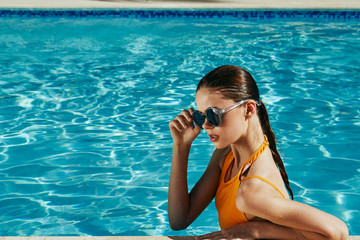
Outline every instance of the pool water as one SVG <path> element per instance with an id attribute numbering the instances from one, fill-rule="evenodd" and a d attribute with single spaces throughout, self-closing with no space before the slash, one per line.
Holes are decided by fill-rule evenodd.
<path id="1" fill-rule="evenodd" d="M 213 203 L 187 230 L 176 232 L 169 228 L 167 216 L 167 189 L 171 163 L 172 142 L 167 123 L 182 110 L 195 105 L 194 97 L 197 84 L 204 74 L 216 67 L 225 64 L 238 65 L 250 71 L 257 82 L 282 154 L 296 200 L 308 204 L 335 215 L 347 223 L 352 235 L 360 235 L 360 151 L 360 23 L 356 21 L 335 22 L 327 21 L 317 22 L 296 20 L 286 21 L 217 21 L 145 19 L 19 18 L 0 18 L 0 236 L 87 235 L 196 235 L 218 230 L 217 214 Z M 206 134 L 201 134 L 194 142 L 189 163 L 189 183 L 192 187 L 203 172 L 214 149 Z"/>

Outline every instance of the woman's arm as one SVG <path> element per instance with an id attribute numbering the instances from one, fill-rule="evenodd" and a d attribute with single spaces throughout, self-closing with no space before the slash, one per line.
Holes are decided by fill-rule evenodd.
<path id="1" fill-rule="evenodd" d="M 187 178 L 187 172 L 188 158 L 190 150 L 191 145 L 186 147 L 186 145 L 182 146 L 173 145 L 173 157 L 170 176 L 168 194 L 168 210 L 169 222 L 172 229 L 176 230 L 180 230 L 188 226 L 184 226 L 185 224 L 185 220 L 189 217 L 187 217 L 189 210 L 189 200 Z"/>
<path id="2" fill-rule="evenodd" d="M 237 196 L 244 196 L 237 198 L 237 206 L 249 215 L 252 215 L 267 220 L 267 222 L 257 222 L 257 221 L 240 224 L 223 230 L 198 237 L 197 239 L 209 239 L 213 240 L 220 239 L 306 239 L 327 240 L 331 239 L 338 240 L 348 240 L 348 229 L 344 222 L 337 218 L 329 214 L 307 205 L 294 201 L 279 197 L 277 192 L 271 187 L 256 178 L 243 182 Z"/>
<path id="3" fill-rule="evenodd" d="M 169 222 L 172 229 L 177 230 L 184 229 L 190 225 L 208 205 L 214 197 L 216 191 L 220 173 L 218 160 L 223 154 L 224 150 L 215 150 L 215 151 L 204 174 L 196 184 L 189 194 L 188 190 L 187 173 L 188 158 L 192 142 L 197 137 L 200 132 L 200 128 L 193 125 L 191 114 L 193 110 L 189 108 L 189 111 L 184 111 L 172 121 L 169 124 L 169 125 L 173 139 L 173 154 L 169 185 L 168 200 L 168 210 Z"/>
<path id="4" fill-rule="evenodd" d="M 215 195 L 220 175 L 220 171 L 218 163 L 218 158 L 223 155 L 224 150 L 215 150 L 207 168 L 199 180 L 192 189 L 190 193 L 188 193 L 187 178 L 187 165 L 182 164 L 180 158 L 174 158 L 173 160 L 169 185 L 168 200 L 168 211 L 170 227 L 174 230 L 181 230 L 187 228 L 203 211 L 211 202 Z"/>
<path id="5" fill-rule="evenodd" d="M 321 234 L 312 232 L 302 231 L 292 228 L 275 224 L 271 222 L 249 222 L 241 224 L 219 231 L 196 237 L 196 239 L 201 240 L 206 240 L 229 239 L 242 239 L 240 240 L 249 239 L 268 239 L 287 240 L 292 239 L 301 240 L 305 240 L 309 239 L 314 240 L 325 240 L 332 239 Z M 336 238 L 341 240 L 342 238 Z M 348 238 L 343 238 L 344 240 Z"/>
<path id="6" fill-rule="evenodd" d="M 284 225 L 280 225 L 270 222 L 249 222 L 241 224 L 216 232 L 211 233 L 197 237 L 196 239 L 203 240 L 232 239 L 243 239 L 241 240 L 250 239 L 269 239 L 286 240 L 290 239 L 305 240 L 309 239 L 310 240 L 327 240 L 331 239 L 342 240 L 348 239 L 348 231 L 346 226 L 339 220 L 341 222 L 338 222 L 339 226 L 332 225 L 328 226 L 333 229 L 329 231 L 324 231 L 324 234 L 317 232 L 315 228 L 311 227 L 309 231 L 302 230 L 295 228 L 289 227 Z M 323 225 L 329 224 L 327 220 L 321 219 Z M 289 222 L 296 222 L 295 218 Z M 299 223 L 296 223 L 297 227 L 299 227 Z"/>
<path id="7" fill-rule="evenodd" d="M 227 239 L 276 239 L 280 240 L 285 239 L 289 239 L 306 240 L 306 238 L 297 230 L 282 226 L 269 222 L 246 222 L 248 223 L 243 223 L 220 231 L 211 233 L 197 237 L 196 239 L 201 240 L 210 239 L 208 240 Z M 312 235 L 313 239 L 317 239 L 321 240 L 322 239 Z"/>
<path id="8" fill-rule="evenodd" d="M 247 214 L 259 217 L 267 220 L 275 224 L 297 230 L 307 239 L 335 239 L 337 240 L 348 239 L 348 229 L 344 222 L 334 216 L 319 210 L 308 205 L 286 199 L 279 197 L 278 193 L 270 186 L 258 179 L 249 179 L 239 188 L 237 201 L 236 203 L 239 209 L 243 209 Z"/>

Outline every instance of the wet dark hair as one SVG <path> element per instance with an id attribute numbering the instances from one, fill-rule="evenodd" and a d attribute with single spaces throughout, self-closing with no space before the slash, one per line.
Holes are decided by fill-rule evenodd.
<path id="1" fill-rule="evenodd" d="M 263 133 L 267 136 L 269 143 L 269 147 L 272 153 L 273 158 L 280 171 L 282 178 L 291 197 L 293 200 L 293 193 L 290 187 L 287 173 L 286 173 L 284 165 L 276 146 L 276 138 L 271 128 L 267 111 L 265 105 L 260 99 L 259 91 L 256 83 L 250 73 L 240 67 L 228 65 L 224 65 L 213 70 L 203 77 L 199 83 L 196 91 L 202 88 L 207 88 L 221 93 L 225 99 L 231 99 L 238 103 L 242 100 L 251 99 L 257 101 L 258 113 Z"/>

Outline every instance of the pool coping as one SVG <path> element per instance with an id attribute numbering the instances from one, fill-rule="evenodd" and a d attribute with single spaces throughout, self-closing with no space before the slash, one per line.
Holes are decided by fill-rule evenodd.
<path id="1" fill-rule="evenodd" d="M 0 240 L 194 240 L 195 238 L 196 237 L 188 236 L 108 236 L 88 237 L 90 236 L 72 237 L 74 236 L 54 237 L 44 237 L 38 236 L 40 237 L 0 237 Z M 360 236 L 351 236 L 350 235 L 349 240 L 360 240 Z"/>
<path id="2" fill-rule="evenodd" d="M 0 237 L 0 240 L 194 240 L 195 238 L 196 237 L 188 236 L 101 236 L 95 237 L 83 236 L 77 237 L 71 236 L 67 236 L 61 237 L 63 236 L 55 237 L 43 237 L 39 236 L 37 237 Z M 360 236 L 351 236 L 350 235 L 349 240 L 360 240 Z"/>
<path id="3" fill-rule="evenodd" d="M 184 236 L 176 236 L 172 237 L 162 236 L 115 236 L 107 237 L 105 236 L 91 237 L 86 236 L 82 237 L 74 237 L 70 236 L 58 237 L 42 237 L 38 236 L 40 237 L 0 237 L 0 240 L 95 240 L 93 239 L 100 240 L 143 240 L 141 239 L 150 240 L 190 240 L 195 239 L 194 237 Z M 351 240 L 359 240 L 357 239 L 351 238 Z"/>
<path id="4" fill-rule="evenodd" d="M 75 8 L 119 8 L 164 9 L 179 9 L 184 8 L 189 9 L 216 9 L 220 8 L 237 9 L 360 9 L 360 1 L 356 0 L 345 0 L 341 1 L 335 0 L 327 0 L 325 5 L 323 0 L 296 0 L 292 1 L 284 0 L 274 0 L 270 1 L 256 0 L 249 1 L 241 0 L 197 0 L 193 1 L 185 0 L 64 0 L 60 1 L 56 0 L 0 0 L 0 8 L 53 8 L 57 9 L 70 8 L 74 9 Z"/>

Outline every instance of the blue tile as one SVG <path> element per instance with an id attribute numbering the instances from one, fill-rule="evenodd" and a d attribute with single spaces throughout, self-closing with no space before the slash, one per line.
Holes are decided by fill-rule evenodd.
<path id="1" fill-rule="evenodd" d="M 83 18 L 87 17 L 94 18 L 154 18 L 158 19 L 167 18 L 198 19 L 213 19 L 246 20 L 268 20 L 277 19 L 281 20 L 285 19 L 309 19 L 311 20 L 320 19 L 333 21 L 338 20 L 360 20 L 360 10 L 220 10 L 140 10 L 132 10 L 128 9 L 120 10 L 52 10 L 34 10 L 12 9 L 0 9 L 0 17 L 20 17 L 24 18 L 43 17 L 54 17 L 77 18 Z"/>

